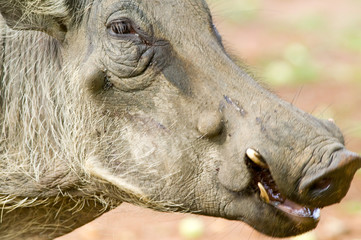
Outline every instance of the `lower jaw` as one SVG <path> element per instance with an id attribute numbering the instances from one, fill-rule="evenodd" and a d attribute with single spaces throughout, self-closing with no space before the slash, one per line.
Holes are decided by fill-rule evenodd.
<path id="1" fill-rule="evenodd" d="M 252 201 L 256 201 L 259 202 L 249 209 L 255 213 L 254 218 L 249 220 L 242 218 L 237 219 L 245 222 L 258 231 L 264 234 L 272 237 L 281 238 L 290 237 L 302 234 L 316 228 L 319 222 L 320 218 L 320 209 L 312 209 L 310 214 L 304 215 L 305 211 L 307 212 L 307 208 L 303 209 L 304 208 L 298 209 L 297 207 L 289 208 L 288 201 L 290 200 L 285 200 L 284 204 L 270 201 L 272 202 L 267 203 L 260 199 L 258 191 L 251 195 Z"/>
<path id="2" fill-rule="evenodd" d="M 281 231 L 277 232 L 276 233 L 274 228 L 271 233 L 271 234 L 265 232 L 265 234 L 269 235 L 273 237 L 279 237 L 279 238 L 295 236 L 295 235 L 299 235 L 312 230 L 317 227 L 317 226 L 319 222 L 320 218 L 306 217 L 302 217 L 291 214 L 281 210 L 280 209 L 275 207 L 278 212 L 279 215 L 282 215 L 283 221 L 288 223 L 288 228 L 281 229 Z M 263 232 L 262 229 L 261 232 Z"/>
<path id="3" fill-rule="evenodd" d="M 261 233 L 271 237 L 280 238 L 292 237 L 303 234 L 316 228 L 317 226 L 319 221 L 316 221 L 312 219 L 300 219 L 297 217 L 288 215 L 287 217 L 284 217 L 282 223 L 281 222 L 279 226 L 272 227 L 270 228 L 266 227 L 266 228 L 262 227 L 260 228 L 250 224 L 250 226 L 254 228 Z M 287 224 L 284 223 L 286 222 Z"/>
<path id="4" fill-rule="evenodd" d="M 237 201 L 232 203 L 236 204 L 229 205 L 230 208 L 225 209 L 225 214 L 227 214 L 222 216 L 232 220 L 238 220 L 246 223 L 253 228 L 259 232 L 268 236 L 272 237 L 281 238 L 290 237 L 302 234 L 311 230 L 317 227 L 319 220 L 319 218 L 316 219 L 311 217 L 301 217 L 293 215 L 281 210 L 270 204 L 267 204 L 263 202 L 258 202 L 258 204 L 250 204 L 246 202 L 242 201 Z M 253 212 L 254 216 L 250 218 L 237 217 L 237 213 L 240 210 L 248 210 Z M 258 193 L 253 195 L 249 195 L 249 200 L 253 201 L 251 202 L 257 201 Z"/>

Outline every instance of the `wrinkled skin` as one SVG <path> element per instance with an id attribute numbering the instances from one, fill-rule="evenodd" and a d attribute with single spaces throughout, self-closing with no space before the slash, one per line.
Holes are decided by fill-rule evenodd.
<path id="1" fill-rule="evenodd" d="M 11 70 L 12 62 L 3 56 L 1 115 L 3 132 L 0 139 L 4 150 L 0 150 L 2 166 L 10 172 L 15 172 L 8 163 L 31 130 L 21 129 L 25 122 L 30 126 L 36 121 L 42 121 L 41 127 L 35 127 L 40 133 L 33 138 L 37 148 L 29 147 L 31 154 L 19 154 L 17 161 L 33 163 L 35 155 L 41 170 L 35 178 L 34 172 L 6 175 L 0 184 L 1 195 L 19 198 L 36 199 L 36 204 L 5 211 L 0 233 L 8 239 L 50 239 L 68 232 L 125 201 L 164 211 L 186 211 L 244 221 L 259 231 L 272 236 L 282 237 L 299 234 L 316 227 L 319 218 L 294 216 L 262 201 L 257 185 L 257 167 L 253 166 L 245 152 L 250 148 L 257 150 L 265 162 L 280 193 L 289 200 L 312 209 L 339 202 L 345 195 L 355 172 L 360 166 L 360 157 L 345 150 L 342 134 L 332 121 L 319 120 L 287 103 L 263 88 L 244 70 L 235 64 L 224 50 L 220 37 L 213 25 L 208 8 L 203 0 L 164 0 L 160 1 L 122 0 L 95 0 L 90 4 L 79 4 L 85 15 L 75 24 L 70 24 L 70 16 L 54 17 L 46 15 L 46 20 L 32 21 L 20 17 L 23 13 L 12 10 L 22 8 L 14 1 L 0 1 L 1 12 L 4 19 L 0 25 L 4 34 L 17 33 L 21 37 L 4 40 L 2 54 L 7 56 L 22 49 L 31 48 L 29 39 L 38 38 L 37 47 L 32 53 L 22 56 L 21 68 L 36 65 L 36 71 L 32 76 L 8 77 L 17 70 Z M 46 95 L 48 91 L 55 91 L 41 101 L 43 108 L 33 103 L 35 109 L 49 109 L 43 115 L 40 110 L 33 121 L 23 117 L 15 117 L 14 125 L 6 122 L 7 110 L 14 110 L 11 104 L 17 98 L 22 98 L 27 90 L 11 90 L 10 80 L 34 82 L 47 82 L 51 87 L 42 86 L 34 95 Z M 23 100 L 16 106 L 21 116 L 27 103 Z M 31 61 L 39 55 L 43 56 L 48 65 Z M 71 201 L 78 198 L 86 204 L 77 205 Z M 15 223 L 26 222 L 26 229 L 20 227 Z M 42 130 L 48 134 L 45 142 Z M 36 51 L 46 52 L 37 55 Z"/>

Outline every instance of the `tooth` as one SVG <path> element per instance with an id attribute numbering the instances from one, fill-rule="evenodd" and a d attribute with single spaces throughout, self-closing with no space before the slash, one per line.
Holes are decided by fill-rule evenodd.
<path id="1" fill-rule="evenodd" d="M 268 166 L 264 161 L 261 155 L 256 151 L 250 148 L 248 149 L 247 149 L 246 153 L 247 155 L 254 163 L 263 168 L 267 168 L 268 170 Z"/>
<path id="2" fill-rule="evenodd" d="M 258 181 L 258 186 L 260 190 L 260 197 L 264 202 L 269 203 L 270 203 L 270 200 L 268 195 L 263 185 L 259 182 Z"/>

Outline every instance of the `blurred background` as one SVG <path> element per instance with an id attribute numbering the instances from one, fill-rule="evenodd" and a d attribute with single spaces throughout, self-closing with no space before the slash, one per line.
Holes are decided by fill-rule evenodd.
<path id="1" fill-rule="evenodd" d="M 217 27 L 223 38 L 226 49 L 242 63 L 247 65 L 257 78 L 266 83 L 270 89 L 286 100 L 320 118 L 333 118 L 345 134 L 347 148 L 361 154 L 361 0 L 332 0 L 324 1 L 282 0 L 208 0 Z M 260 240 L 273 239 L 262 235 L 243 223 L 208 217 L 171 213 L 160 213 L 126 204 L 124 204 L 95 221 L 58 240 L 200 240 Z M 341 204 L 323 209 L 321 220 L 317 230 L 292 239 L 297 240 L 361 240 L 361 173 L 359 170 L 348 194 Z"/>

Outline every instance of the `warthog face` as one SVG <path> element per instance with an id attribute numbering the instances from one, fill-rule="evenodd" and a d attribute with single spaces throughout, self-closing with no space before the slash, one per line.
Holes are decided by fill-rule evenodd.
<path id="1" fill-rule="evenodd" d="M 57 138 L 78 139 L 78 142 L 67 142 L 68 147 L 58 148 L 66 151 L 71 143 L 82 154 L 66 161 L 81 159 L 74 164 L 82 186 L 98 193 L 102 192 L 110 198 L 144 205 L 161 210 L 186 211 L 244 221 L 265 234 L 280 237 L 299 234 L 314 228 L 318 224 L 320 208 L 340 201 L 345 195 L 355 172 L 361 165 L 361 158 L 345 149 L 342 134 L 332 121 L 317 119 L 285 102 L 263 88 L 246 71 L 235 64 L 224 50 L 221 39 L 214 25 L 208 8 L 203 0 L 150 0 L 95 0 L 89 4 L 84 1 L 77 5 L 73 3 L 61 3 L 73 9 L 63 16 L 40 15 L 38 22 L 22 20 L 10 6 L 1 6 L 2 13 L 9 25 L 16 29 L 30 29 L 43 31 L 57 39 L 58 53 L 51 57 L 59 59 L 62 73 L 58 79 L 50 79 L 66 89 L 61 97 L 69 104 L 66 108 L 59 108 L 59 125 L 67 121 L 70 130 Z"/>

